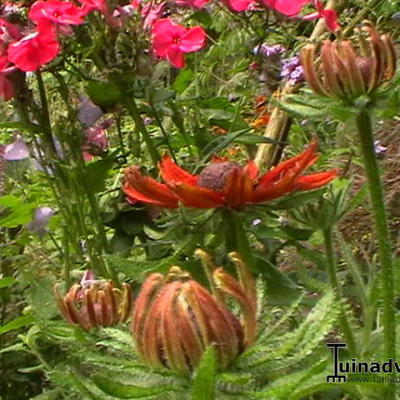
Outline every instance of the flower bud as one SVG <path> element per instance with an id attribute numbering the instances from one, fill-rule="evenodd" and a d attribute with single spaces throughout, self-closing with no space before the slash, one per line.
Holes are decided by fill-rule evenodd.
<path id="1" fill-rule="evenodd" d="M 225 273 L 222 268 L 215 268 L 206 252 L 199 250 L 195 253 L 201 258 L 210 282 L 211 292 L 192 279 L 190 274 L 175 266 L 171 267 L 166 277 L 156 272 L 147 278 L 135 303 L 132 321 L 132 330 L 137 350 L 144 362 L 155 367 L 166 367 L 185 375 L 190 375 L 197 366 L 204 351 L 211 345 L 215 346 L 216 352 L 221 369 L 226 369 L 229 365 L 243 350 L 254 342 L 256 326 L 256 307 L 254 283 L 250 274 L 243 271 L 239 274 L 239 280 Z M 225 295 L 230 295 L 237 301 L 243 313 L 241 320 L 229 310 L 225 301 Z M 236 255 L 235 264 L 241 268 L 246 268 Z"/>
<path id="2" fill-rule="evenodd" d="M 112 326 L 120 322 L 125 322 L 130 314 L 132 303 L 132 293 L 129 285 L 124 283 L 121 289 L 115 288 L 112 281 L 96 280 L 93 273 L 90 270 L 86 271 L 80 284 L 74 284 L 69 290 L 65 296 L 60 295 L 59 284 L 56 284 L 54 290 L 60 311 L 69 324 L 74 325 L 78 325 L 85 330 L 88 331 L 94 328 Z"/>
<path id="3" fill-rule="evenodd" d="M 306 80 L 313 91 L 320 95 L 347 100 L 352 100 L 362 95 L 369 95 L 386 82 L 392 79 L 396 70 L 396 57 L 394 44 L 390 36 L 385 34 L 379 34 L 371 23 L 366 20 L 361 29 L 356 31 L 358 41 L 345 40 L 340 38 L 334 41 L 325 40 L 321 46 L 319 59 L 316 55 L 316 44 L 308 44 L 301 50 L 301 59 Z"/>

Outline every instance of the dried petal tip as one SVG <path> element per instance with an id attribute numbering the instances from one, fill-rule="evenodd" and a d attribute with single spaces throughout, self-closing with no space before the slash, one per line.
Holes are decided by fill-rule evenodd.
<path id="1" fill-rule="evenodd" d="M 306 80 L 313 91 L 320 95 L 351 101 L 362 95 L 371 94 L 394 77 L 396 69 L 396 57 L 394 43 L 390 36 L 385 34 L 380 35 L 370 21 L 365 21 L 362 28 L 356 30 L 357 40 L 349 41 L 341 38 L 333 42 L 328 39 L 322 44 L 319 57 L 316 56 L 316 45 L 306 45 L 301 52 L 301 60 L 303 65 Z"/>
<path id="2" fill-rule="evenodd" d="M 80 284 L 74 284 L 64 296 L 60 293 L 59 284 L 55 284 L 54 291 L 60 311 L 69 324 L 78 325 L 85 330 L 90 330 L 94 328 L 110 326 L 114 325 L 120 322 L 125 322 L 130 314 L 132 306 L 132 295 L 130 286 L 124 283 L 120 289 L 115 288 L 112 282 L 103 280 L 96 280 L 93 271 L 87 270 L 84 274 Z"/>
<path id="3" fill-rule="evenodd" d="M 164 278 L 159 274 L 151 274 L 144 283 L 134 306 L 132 330 L 137 350 L 144 362 L 153 366 L 164 366 L 185 375 L 190 375 L 198 365 L 204 351 L 211 345 L 215 346 L 221 368 L 225 369 L 247 346 L 252 344 L 254 340 L 256 327 L 256 313 L 253 304 L 253 297 L 248 296 L 246 290 L 239 281 L 224 272 L 221 268 L 212 270 L 211 259 L 207 253 L 201 250 L 195 252 L 207 266 L 209 270 L 207 274 L 211 279 L 211 286 L 221 283 L 222 290 L 236 299 L 243 311 L 242 322 L 228 309 L 223 300 L 214 293 L 211 293 L 198 283 L 192 279 L 188 273 L 175 266 L 170 269 L 168 275 Z"/>

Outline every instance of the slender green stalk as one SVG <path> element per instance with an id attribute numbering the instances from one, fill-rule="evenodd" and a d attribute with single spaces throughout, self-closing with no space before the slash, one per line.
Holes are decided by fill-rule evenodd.
<path id="1" fill-rule="evenodd" d="M 150 156 L 152 160 L 154 166 L 156 169 L 161 158 L 159 153 L 157 149 L 154 145 L 144 123 L 141 116 L 136 104 L 133 98 L 132 99 L 128 99 L 125 103 L 128 112 L 134 121 L 137 129 L 141 134 L 144 140 L 149 151 Z"/>
<path id="2" fill-rule="evenodd" d="M 255 271 L 256 267 L 256 262 L 253 256 L 252 250 L 245 229 L 243 228 L 243 224 L 242 219 L 240 214 L 231 210 L 227 209 L 223 211 L 223 222 L 226 227 L 226 242 L 227 252 L 235 251 L 239 253 L 242 259 L 251 271 Z"/>
<path id="3" fill-rule="evenodd" d="M 340 328 L 346 341 L 347 347 L 351 355 L 357 355 L 357 349 L 356 344 L 349 321 L 348 321 L 344 307 L 342 302 L 344 297 L 341 288 L 339 281 L 337 277 L 337 265 L 333 248 L 333 237 L 331 228 L 323 229 L 323 233 L 325 248 L 325 252 L 327 263 L 327 268 L 331 286 L 339 300 L 340 310 L 339 322 Z"/>
<path id="4" fill-rule="evenodd" d="M 367 108 L 363 107 L 358 112 L 356 120 L 359 141 L 361 147 L 364 165 L 367 177 L 371 204 L 375 222 L 381 271 L 382 284 L 383 312 L 383 321 L 384 349 L 386 358 L 396 358 L 395 306 L 394 305 L 394 273 L 392 259 L 392 249 L 387 217 L 384 201 L 384 194 L 380 171 L 375 152 L 374 145 L 374 140 L 370 112 Z M 395 386 L 391 384 L 388 400 L 395 398 Z"/>
<path id="5" fill-rule="evenodd" d="M 42 111 L 41 115 L 43 132 L 46 143 L 53 155 L 57 156 L 57 153 L 52 133 L 48 104 L 45 86 L 43 80 L 42 76 L 40 71 L 37 71 L 36 74 L 37 79 L 40 98 L 41 107 Z"/>

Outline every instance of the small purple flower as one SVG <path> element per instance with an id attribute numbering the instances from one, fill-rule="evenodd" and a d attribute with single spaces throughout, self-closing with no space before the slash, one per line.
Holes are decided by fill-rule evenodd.
<path id="1" fill-rule="evenodd" d="M 15 141 L 5 146 L 4 149 L 2 156 L 6 161 L 21 161 L 26 159 L 29 158 L 30 151 L 27 145 L 20 135 L 17 135 Z"/>
<path id="2" fill-rule="evenodd" d="M 80 97 L 80 104 L 78 108 L 78 117 L 79 121 L 88 127 L 94 125 L 99 118 L 103 115 L 101 108 L 94 104 L 89 98 L 85 97 Z"/>
<path id="3" fill-rule="evenodd" d="M 47 226 L 51 217 L 54 215 L 54 210 L 49 207 L 39 207 L 35 209 L 34 216 L 33 220 L 27 225 L 27 229 L 36 234 L 40 237 L 42 237 L 46 234 L 47 230 Z"/>
<path id="4" fill-rule="evenodd" d="M 264 57 L 266 58 L 274 56 L 283 54 L 286 50 L 282 45 L 276 44 L 278 45 L 273 45 L 271 46 L 264 43 L 254 48 L 253 51 L 254 54 L 259 54 Z"/>
<path id="5" fill-rule="evenodd" d="M 298 56 L 294 56 L 294 57 L 283 59 L 281 65 L 281 72 L 280 76 L 284 79 L 288 79 L 288 82 L 292 85 L 302 82 L 304 79 L 304 71 Z"/>
<path id="6" fill-rule="evenodd" d="M 380 140 L 376 140 L 375 142 L 374 140 L 374 146 L 375 154 L 378 156 L 383 156 L 385 153 L 387 149 L 387 147 L 380 144 Z"/>

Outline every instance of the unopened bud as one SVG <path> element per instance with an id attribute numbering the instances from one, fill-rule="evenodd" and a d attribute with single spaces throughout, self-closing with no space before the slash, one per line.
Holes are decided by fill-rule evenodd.
<path id="1" fill-rule="evenodd" d="M 200 257 L 208 270 L 207 276 L 212 280 L 212 294 L 178 267 L 172 267 L 166 277 L 160 274 L 152 274 L 147 278 L 135 303 L 132 321 L 132 330 L 137 350 L 144 362 L 153 366 L 169 368 L 185 375 L 190 375 L 198 365 L 204 351 L 212 344 L 215 348 L 221 369 L 225 369 L 245 348 L 253 343 L 256 329 L 256 316 L 255 293 L 245 272 L 240 275 L 239 281 L 227 274 L 220 268 L 213 270 L 210 257 L 204 252 L 199 250 L 195 253 Z M 233 297 L 239 304 L 243 312 L 243 316 L 240 321 L 228 308 L 222 297 L 224 293 Z M 237 258 L 233 261 L 240 264 L 240 268 L 244 268 L 244 264 Z M 220 296 L 215 290 L 217 285 Z M 242 286 L 245 279 L 246 285 Z"/>
<path id="2" fill-rule="evenodd" d="M 387 34 L 380 35 L 372 24 L 365 21 L 362 29 L 357 31 L 359 39 L 354 41 L 339 39 L 335 41 L 325 40 L 321 47 L 319 57 L 316 56 L 316 45 L 308 44 L 301 50 L 301 60 L 304 70 L 306 80 L 311 88 L 318 94 L 329 97 L 338 98 L 345 100 L 353 100 L 360 96 L 372 94 L 378 88 L 393 78 L 396 68 L 396 55 L 393 41 Z"/>
<path id="3" fill-rule="evenodd" d="M 84 276 L 80 284 L 74 284 L 64 297 L 60 294 L 59 283 L 55 286 L 54 290 L 60 311 L 69 324 L 74 325 L 78 325 L 85 330 L 89 331 L 94 328 L 112 326 L 126 321 L 130 313 L 132 306 L 132 296 L 129 284 L 123 284 L 122 289 L 115 288 L 111 281 L 107 281 L 95 280 L 93 274 L 87 271 Z"/>

